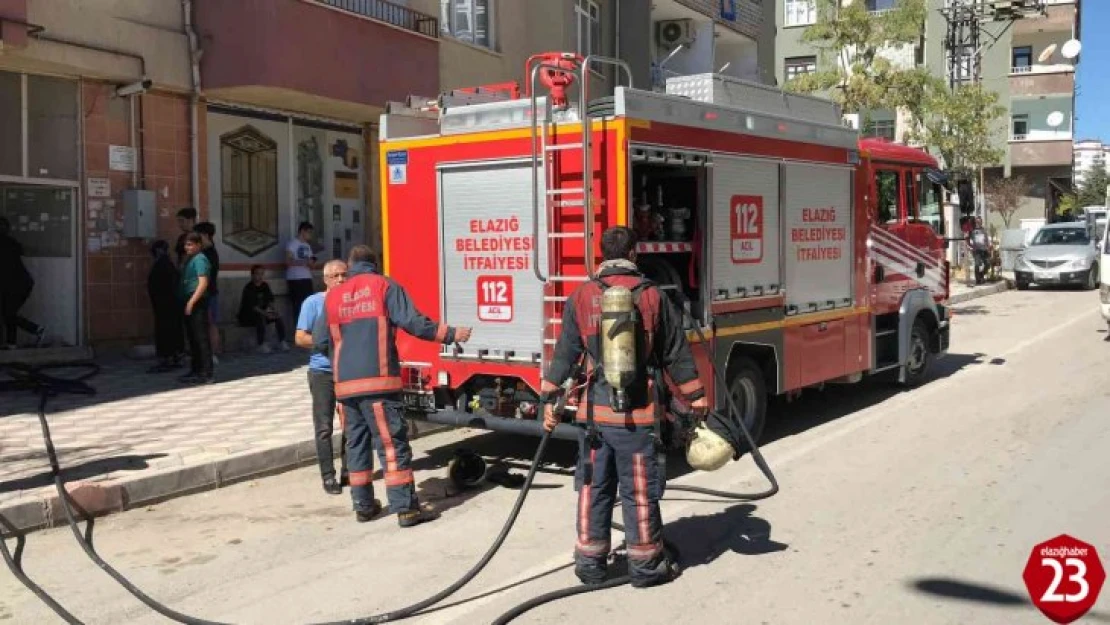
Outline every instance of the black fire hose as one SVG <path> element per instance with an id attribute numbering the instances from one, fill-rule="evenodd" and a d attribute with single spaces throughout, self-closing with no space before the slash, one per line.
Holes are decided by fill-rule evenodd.
<path id="1" fill-rule="evenodd" d="M 0 369 L 13 379 L 0 382 L 0 392 L 22 390 L 39 392 L 38 416 L 55 486 L 69 527 L 85 553 L 98 567 L 114 579 L 126 590 L 153 610 L 172 620 L 189 625 L 228 625 L 223 623 L 196 618 L 173 610 L 150 597 L 100 557 L 92 546 L 82 535 L 72 512 L 45 414 L 48 398 L 59 393 L 95 394 L 95 389 L 85 381 L 99 372 L 99 367 L 92 363 L 33 368 L 23 365 L 7 365 Z M 472 580 L 486 566 L 502 545 L 514 525 L 529 491 L 550 439 L 550 434 L 545 432 L 539 443 L 532 465 L 512 510 L 500 533 L 480 561 L 455 582 L 435 595 L 404 608 L 372 616 L 317 624 L 315 625 L 357 625 L 395 621 L 410 617 L 450 596 Z M 21 570 L 20 557 L 24 540 L 21 536 L 13 558 L 4 540 L 0 540 L 5 562 L 15 577 L 69 624 L 78 625 L 83 624 L 48 595 Z M 85 373 L 75 378 L 61 378 L 42 373 L 46 369 L 86 369 Z"/>
<path id="2" fill-rule="evenodd" d="M 728 409 L 749 447 L 754 462 L 772 486 L 765 491 L 749 494 L 718 490 L 695 486 L 679 485 L 667 485 L 666 490 L 696 493 L 725 499 L 743 501 L 754 501 L 768 498 L 779 492 L 779 484 L 744 422 L 742 413 L 727 390 L 727 385 L 711 357 L 708 361 L 717 384 L 726 391 L 724 395 Z M 630 577 L 626 575 L 611 579 L 599 584 L 581 584 L 553 591 L 533 598 L 516 606 L 496 619 L 491 625 L 504 625 L 530 610 L 553 601 L 580 594 L 622 586 L 630 581 Z M 702 343 L 707 343 L 704 335 L 697 321 L 692 319 L 689 313 L 684 313 L 691 322 Z M 624 529 L 621 524 L 614 522 L 611 527 L 620 531 Z M 719 417 L 728 418 L 720 413 L 714 413 Z"/>

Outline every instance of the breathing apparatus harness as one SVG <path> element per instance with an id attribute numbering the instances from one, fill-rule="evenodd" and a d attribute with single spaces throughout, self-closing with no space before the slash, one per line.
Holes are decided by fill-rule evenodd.
<path id="1" fill-rule="evenodd" d="M 94 362 L 78 362 L 34 367 L 16 364 L 0 366 L 0 371 L 8 375 L 10 380 L 0 380 L 0 391 L 32 391 L 39 395 L 37 414 L 51 470 L 51 476 L 68 525 L 76 540 L 88 558 L 127 591 L 153 610 L 174 621 L 188 625 L 228 625 L 220 622 L 202 619 L 178 612 L 151 598 L 96 553 L 91 541 L 92 517 L 88 518 L 89 535 L 82 535 L 75 519 L 46 417 L 48 398 L 64 393 L 90 395 L 97 391 L 87 382 L 101 370 Z M 321 625 L 357 625 L 395 621 L 411 617 L 440 602 L 466 585 L 483 569 L 501 547 L 515 523 L 545 453 L 552 433 L 544 431 L 527 476 L 516 501 L 499 534 L 481 559 L 457 581 L 434 595 L 404 608 L 371 616 L 316 624 Z M 750 494 L 738 493 L 693 486 L 669 485 L 667 489 L 742 501 L 755 501 L 773 496 L 779 489 L 778 483 L 743 422 L 743 417 L 730 394 L 725 393 L 725 401 L 733 418 L 712 410 L 709 416 L 724 422 L 734 422 L 750 448 L 754 461 L 772 485 L 767 491 Z M 25 574 L 22 567 L 22 554 L 27 538 L 5 521 L 4 528 L 17 539 L 14 554 L 0 532 L 0 554 L 13 575 L 69 625 L 84 625 Z M 537 606 L 566 597 L 623 585 L 630 581 L 627 575 L 596 585 L 583 584 L 544 594 L 517 606 L 497 619 L 494 625 L 506 623 Z M 563 391 L 554 401 L 556 414 L 564 414 L 574 377 L 564 382 Z M 723 377 L 710 358 L 709 365 L 719 385 L 727 389 Z M 52 375 L 46 371 L 77 370 L 78 374 L 72 377 Z M 696 321 L 686 313 L 701 341 L 706 342 L 705 337 Z M 612 321 L 637 321 L 638 313 L 630 316 L 613 316 Z M 612 528 L 623 531 L 623 525 L 614 521 Z"/>

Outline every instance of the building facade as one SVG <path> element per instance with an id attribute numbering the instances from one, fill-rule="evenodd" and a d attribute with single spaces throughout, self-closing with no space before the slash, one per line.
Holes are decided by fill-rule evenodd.
<path id="1" fill-rule="evenodd" d="M 387 101 L 412 93 L 436 93 L 439 85 L 439 18 L 381 0 L 240 0 L 230 3 L 217 0 L 0 0 L 0 214 L 10 219 L 36 284 L 22 314 L 47 326 L 47 343 L 57 348 L 124 347 L 152 340 L 153 320 L 146 289 L 153 240 L 175 242 L 180 233 L 174 216 L 181 207 L 196 207 L 200 219 L 214 222 L 220 260 L 221 323 L 233 326 L 241 288 L 252 265 L 265 266 L 278 296 L 284 292 L 283 249 L 301 220 L 315 225 L 317 256 L 323 259 L 344 256 L 353 244 L 374 240 L 377 189 L 376 122 Z M 23 346 L 35 338 L 22 335 Z"/>
<path id="2" fill-rule="evenodd" d="M 1074 147 L 1075 177 L 1076 185 L 1081 185 L 1090 171 L 1100 168 L 1105 171 L 1109 170 L 1108 165 L 1110 161 L 1110 146 L 1099 140 L 1089 139 L 1084 139 L 1075 142 Z"/>
<path id="3" fill-rule="evenodd" d="M 516 80 L 525 83 L 524 64 L 530 55 L 554 50 L 615 57 L 630 63 L 633 84 L 639 88 L 662 87 L 666 76 L 716 71 L 736 77 L 764 82 L 772 69 L 770 44 L 764 35 L 763 4 L 760 0 L 560 0 L 521 2 L 513 0 L 408 0 L 408 5 L 423 12 L 437 12 L 441 23 L 440 80 L 442 90 Z M 610 67 L 600 66 L 594 75 L 598 88 L 611 89 L 618 78 Z M 760 40 L 766 45 L 766 54 L 760 54 Z"/>
<path id="4" fill-rule="evenodd" d="M 1046 15 L 1027 17 L 1008 23 L 983 23 L 979 77 L 984 87 L 998 93 L 1006 111 L 1003 121 L 996 126 L 994 142 L 1005 153 L 1002 162 L 984 171 L 985 179 L 1023 175 L 1030 185 L 1027 197 L 1015 218 L 1045 216 L 1052 212 L 1060 196 L 1071 189 L 1076 65 L 1079 57 L 1066 58 L 1064 44 L 1080 36 L 1079 0 L 1045 0 Z M 778 32 L 775 42 L 775 76 L 779 85 L 798 75 L 814 71 L 823 60 L 816 49 L 802 40 L 806 28 L 817 21 L 818 0 L 776 0 L 773 10 Z M 949 52 L 944 45 L 948 23 L 943 11 L 953 0 L 928 0 L 928 15 L 920 45 L 890 52 L 903 63 L 925 65 L 933 75 L 949 80 Z M 895 141 L 903 140 L 907 118 L 897 111 L 871 111 L 863 134 Z M 863 0 L 871 11 L 880 12 L 896 7 L 896 0 Z"/>

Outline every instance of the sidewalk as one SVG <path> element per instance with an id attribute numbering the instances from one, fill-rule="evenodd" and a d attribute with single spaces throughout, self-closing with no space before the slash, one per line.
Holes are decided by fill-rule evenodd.
<path id="1" fill-rule="evenodd" d="M 186 370 L 154 375 L 145 373 L 152 362 L 121 359 L 102 363 L 102 372 L 89 381 L 99 391 L 94 397 L 60 396 L 49 399 L 47 419 L 70 492 L 81 506 L 93 514 L 119 511 L 261 475 L 283 471 L 317 462 L 307 380 L 306 352 L 294 349 L 290 353 L 227 355 L 216 368 L 217 384 L 199 387 L 179 385 L 175 379 Z M 19 529 L 34 529 L 65 522 L 55 494 L 37 416 L 37 398 L 30 394 L 0 394 L 0 516 Z M 421 423 L 421 435 L 441 430 Z M 336 453 L 340 434 L 335 434 Z"/>

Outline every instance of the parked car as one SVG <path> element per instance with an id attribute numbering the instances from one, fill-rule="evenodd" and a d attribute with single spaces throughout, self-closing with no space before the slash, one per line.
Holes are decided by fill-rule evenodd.
<path id="1" fill-rule="evenodd" d="M 1110 283 L 1108 283 L 1110 276 L 1101 276 L 1099 288 L 1099 301 L 1100 311 L 1103 318 L 1108 324 L 1108 328 L 1110 328 Z M 1100 263 L 1103 265 L 1110 261 L 1110 230 L 1104 227 L 1102 236 L 1099 240 Z"/>
<path id="2" fill-rule="evenodd" d="M 1018 289 L 1024 290 L 1034 283 L 1040 285 L 1054 284 L 1079 285 L 1088 290 L 1097 289 L 1100 283 L 1099 266 L 1099 249 L 1084 222 L 1063 222 L 1043 225 L 1025 250 L 1015 258 L 1015 280 Z"/>

